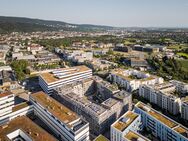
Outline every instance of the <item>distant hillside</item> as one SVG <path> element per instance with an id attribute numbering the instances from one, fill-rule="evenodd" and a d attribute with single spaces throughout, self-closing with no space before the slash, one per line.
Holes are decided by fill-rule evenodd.
<path id="1" fill-rule="evenodd" d="M 44 31 L 55 31 L 59 30 L 76 31 L 91 31 L 96 30 L 94 31 L 108 30 L 113 29 L 113 27 L 107 26 L 94 25 L 82 24 L 83 25 L 76 24 L 72 24 L 64 22 L 58 21 L 52 21 L 36 19 L 25 18 L 17 17 L 8 17 L 0 16 L 0 33 L 20 32 L 25 32 Z"/>

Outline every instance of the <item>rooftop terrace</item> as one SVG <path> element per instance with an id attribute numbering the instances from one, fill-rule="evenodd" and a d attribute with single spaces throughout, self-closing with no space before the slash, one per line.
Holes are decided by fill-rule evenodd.
<path id="1" fill-rule="evenodd" d="M 140 102 L 135 106 L 143 110 L 153 117 L 155 118 L 167 126 L 171 128 L 172 128 L 178 125 L 178 124 L 169 118 L 162 114 L 156 111 L 150 107 Z"/>
<path id="2" fill-rule="evenodd" d="M 116 129 L 121 131 L 122 133 L 135 119 L 139 116 L 137 114 L 131 111 L 129 111 L 123 115 L 119 120 L 118 118 L 118 121 L 114 124 L 113 125 Z"/>
<path id="3" fill-rule="evenodd" d="M 22 116 L 10 121 L 8 124 L 1 126 L 0 127 L 0 140 L 3 141 L 10 141 L 10 139 L 6 136 L 9 134 L 15 131 L 20 129 L 21 130 L 33 140 L 36 141 L 55 141 L 56 139 L 49 134 L 37 125 L 34 123 L 28 118 L 24 116 Z"/>
<path id="4" fill-rule="evenodd" d="M 84 66 L 78 66 L 76 67 L 68 68 L 64 68 L 58 69 L 52 72 L 48 72 L 40 74 L 40 75 L 46 83 L 50 83 L 65 79 L 71 77 L 76 76 L 80 73 L 82 73 L 86 71 L 91 71 L 88 67 Z"/>
<path id="5" fill-rule="evenodd" d="M 29 102 L 24 102 L 17 105 L 15 105 L 12 109 L 13 113 L 14 112 L 27 107 L 31 105 L 31 103 Z"/>

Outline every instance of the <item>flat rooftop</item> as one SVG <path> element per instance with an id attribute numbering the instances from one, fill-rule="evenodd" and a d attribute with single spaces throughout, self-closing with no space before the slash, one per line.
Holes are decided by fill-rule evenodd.
<path id="1" fill-rule="evenodd" d="M 113 97 L 119 99 L 119 100 L 123 100 L 125 98 L 131 96 L 129 95 L 133 95 L 132 94 L 123 90 L 119 92 L 114 95 Z"/>
<path id="2" fill-rule="evenodd" d="M 174 130 L 185 137 L 188 138 L 188 129 L 180 125 L 180 126 L 175 127 Z"/>
<path id="3" fill-rule="evenodd" d="M 98 83 L 102 85 L 107 88 L 113 92 L 115 92 L 119 91 L 118 86 L 115 85 L 110 83 L 109 82 L 104 80 L 98 76 L 93 76 L 93 79 Z"/>
<path id="4" fill-rule="evenodd" d="M 145 81 L 155 79 L 156 77 L 152 75 L 150 75 L 146 77 L 140 77 L 140 78 L 135 75 L 136 72 L 142 74 L 148 74 L 146 73 L 135 70 L 128 70 L 120 69 L 116 69 L 111 72 L 111 73 L 116 75 L 128 81 L 136 80 Z"/>
<path id="5" fill-rule="evenodd" d="M 137 107 L 141 109 L 150 115 L 164 124 L 169 127 L 172 128 L 178 125 L 177 123 L 164 115 L 158 112 L 150 107 L 143 103 L 139 102 L 140 103 L 136 104 L 136 108 Z"/>
<path id="6" fill-rule="evenodd" d="M 51 83 L 61 80 L 75 76 L 76 76 L 81 73 L 88 71 L 90 71 L 92 70 L 85 66 L 76 66 L 78 67 L 67 68 L 63 68 L 55 70 L 56 71 L 41 73 L 40 75 L 45 82 L 47 83 Z"/>
<path id="7" fill-rule="evenodd" d="M 8 96 L 13 94 L 10 92 L 4 92 L 6 93 L 1 93 L 0 95 L 0 99 L 1 98 Z"/>
<path id="8" fill-rule="evenodd" d="M 126 134 L 125 134 L 124 138 L 130 141 L 150 141 L 150 140 L 144 137 L 138 133 L 131 131 L 130 131 Z"/>
<path id="9" fill-rule="evenodd" d="M 180 100 L 184 103 L 188 104 L 188 96 L 187 96 L 183 98 Z"/>
<path id="10" fill-rule="evenodd" d="M 2 126 L 0 126 L 0 140 L 3 141 L 10 141 L 10 139 L 6 136 L 9 134 L 15 131 L 20 129 L 21 130 L 33 140 L 36 141 L 56 141 L 56 139 L 49 134 L 44 130 L 37 125 L 28 118 L 24 116 L 20 117 L 18 117 L 12 120 L 7 124 Z"/>
<path id="11" fill-rule="evenodd" d="M 107 110 L 100 105 L 98 105 L 94 103 L 93 103 L 86 98 L 88 97 L 80 97 L 77 95 L 73 93 L 70 93 L 63 96 L 64 97 L 67 99 L 68 97 L 69 101 L 70 101 L 75 104 L 78 104 L 86 109 L 90 111 L 97 116 L 98 116 L 106 112 Z"/>
<path id="12" fill-rule="evenodd" d="M 43 92 L 41 91 L 42 92 L 38 92 L 30 95 L 33 99 L 44 107 L 53 115 L 68 126 L 69 127 L 71 128 L 72 127 L 71 122 L 75 121 L 76 120 L 81 119 L 77 116 L 78 115 L 63 105 L 58 102 L 54 99 L 49 96 Z"/>
<path id="13" fill-rule="evenodd" d="M 94 140 L 95 141 L 109 141 L 107 138 L 102 135 L 97 136 Z"/>
<path id="14" fill-rule="evenodd" d="M 109 98 L 103 102 L 102 101 L 102 105 L 106 106 L 106 107 L 110 108 L 119 102 L 119 101 L 116 100 L 112 98 Z"/>
<path id="15" fill-rule="evenodd" d="M 140 102 L 136 104 L 136 107 L 138 107 L 146 112 L 156 119 L 172 129 L 173 130 L 185 137 L 188 138 L 188 129 L 182 125 L 176 122 L 162 114 L 156 111 L 143 103 Z"/>
<path id="16" fill-rule="evenodd" d="M 175 91 L 175 86 L 173 84 L 166 82 L 165 82 L 161 84 L 157 84 L 152 87 L 156 90 L 162 91 L 167 90 L 170 88 L 174 89 Z"/>
<path id="17" fill-rule="evenodd" d="M 116 129 L 121 131 L 122 133 L 135 119 L 139 116 L 137 114 L 131 111 L 126 112 L 120 119 L 119 117 L 118 121 L 114 124 L 113 125 L 115 129 L 116 127 Z"/>
<path id="18" fill-rule="evenodd" d="M 13 113 L 14 112 L 27 107 L 33 105 L 29 102 L 22 102 L 22 103 L 15 105 L 12 109 Z"/>

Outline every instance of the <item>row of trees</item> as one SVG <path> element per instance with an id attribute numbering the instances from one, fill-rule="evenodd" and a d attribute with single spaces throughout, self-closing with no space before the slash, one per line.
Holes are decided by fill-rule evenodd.
<path id="1" fill-rule="evenodd" d="M 148 59 L 148 62 L 155 71 L 156 69 L 156 71 L 158 75 L 168 79 L 168 78 L 173 77 L 171 78 L 176 79 L 182 81 L 188 82 L 188 71 L 185 71 L 183 68 L 183 67 L 179 61 L 177 60 L 165 57 L 161 60 L 160 60 L 157 58 L 153 57 Z"/>
<path id="2" fill-rule="evenodd" d="M 26 78 L 26 74 L 29 74 L 30 73 L 28 67 L 27 69 L 28 65 L 28 61 L 24 60 L 16 60 L 11 63 L 11 67 L 12 67 L 16 74 L 17 79 L 21 81 L 25 79 Z"/>

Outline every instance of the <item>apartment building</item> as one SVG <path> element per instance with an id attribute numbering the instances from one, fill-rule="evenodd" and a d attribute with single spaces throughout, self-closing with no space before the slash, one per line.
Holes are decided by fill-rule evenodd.
<path id="1" fill-rule="evenodd" d="M 146 84 L 147 85 L 151 85 L 163 83 L 163 78 L 151 75 L 149 73 L 145 73 L 140 71 L 130 69 L 128 70 L 120 69 L 116 69 L 114 70 L 110 73 L 109 77 L 111 81 L 116 83 L 127 90 L 127 91 L 131 92 L 138 89 L 140 85 Z"/>
<path id="2" fill-rule="evenodd" d="M 156 137 L 160 139 L 162 141 L 188 141 L 188 129 L 182 125 L 176 122 L 164 115 L 145 104 L 140 102 L 138 102 L 135 106 L 135 110 L 134 110 L 137 114 L 141 115 L 142 128 L 144 127 L 149 131 Z"/>
<path id="3" fill-rule="evenodd" d="M 141 117 L 140 115 L 135 113 L 131 111 L 129 111 L 127 112 L 123 115 L 116 121 L 111 125 L 110 136 L 111 134 L 111 141 L 123 141 L 125 140 L 125 136 L 131 131 L 135 131 L 136 132 L 140 130 L 141 121 Z"/>
<path id="4" fill-rule="evenodd" d="M 85 80 L 83 79 L 91 78 L 92 76 L 92 70 L 88 68 L 85 66 L 76 66 L 78 67 L 67 68 L 59 69 L 54 71 L 43 73 L 42 72 L 39 76 L 39 84 L 44 91 L 45 93 L 49 94 L 53 92 L 53 89 L 60 87 L 63 85 L 72 83 L 78 81 Z"/>
<path id="5" fill-rule="evenodd" d="M 95 81 L 91 78 L 86 79 L 81 81 L 72 82 L 74 83 L 64 85 L 60 87 L 56 88 L 54 92 L 65 94 L 72 93 L 74 93 L 80 96 L 81 97 L 85 95 L 89 95 L 93 93 L 95 88 L 96 88 L 94 82 Z"/>
<path id="6" fill-rule="evenodd" d="M 68 105 L 66 106 L 77 113 L 77 114 L 82 116 L 85 120 L 89 122 L 90 129 L 92 133 L 98 135 L 105 131 L 106 131 L 106 129 L 110 127 L 111 124 L 115 121 L 116 117 L 116 113 L 114 113 L 114 110 L 109 110 L 98 104 L 96 104 L 90 101 L 85 97 L 80 97 L 79 95 L 72 93 L 66 94 L 66 95 L 59 93 L 56 95 L 56 99 L 57 99 L 66 105 Z M 106 104 L 107 105 L 109 106 L 110 105 Z"/>
<path id="7" fill-rule="evenodd" d="M 27 115 L 28 114 L 33 112 L 33 108 L 31 104 L 28 102 L 23 102 L 15 105 L 15 99 L 14 94 L 10 92 L 8 92 L 0 94 L 0 125 L 4 124 L 4 123 L 8 122 L 13 119 L 19 116 Z"/>
<path id="8" fill-rule="evenodd" d="M 7 71 L 5 67 L 4 69 L 0 71 L 0 92 L 10 91 L 18 88 L 19 86 L 15 78 L 15 75 L 13 71 L 12 70 L 8 70 L 8 69 L 7 67 Z"/>
<path id="9" fill-rule="evenodd" d="M 77 114 L 73 112 L 69 109 L 52 98 L 43 92 L 38 92 L 30 95 L 30 100 L 32 103 L 34 107 L 34 113 L 44 122 L 51 128 L 58 137 L 59 140 L 68 141 L 88 141 L 89 139 L 89 124 L 78 116 Z"/>
<path id="10" fill-rule="evenodd" d="M 180 105 L 181 101 L 179 97 L 175 95 L 176 91 L 176 87 L 173 84 L 166 82 L 165 83 L 153 85 L 140 85 L 139 90 L 139 95 L 144 98 L 148 100 L 150 102 L 157 105 L 163 109 L 174 115 L 180 113 Z"/>
<path id="11" fill-rule="evenodd" d="M 0 94 L 0 117 L 10 113 L 12 112 L 12 108 L 14 107 L 14 94 L 13 94 L 10 92 L 7 92 Z"/>
<path id="12" fill-rule="evenodd" d="M 188 121 L 188 96 L 186 97 L 181 99 L 181 118 L 182 118 L 187 121 Z"/>
<path id="13" fill-rule="evenodd" d="M 113 95 L 113 98 L 121 102 L 122 102 L 123 106 L 123 108 L 124 112 L 122 113 L 124 113 L 129 110 L 132 110 L 132 94 L 123 90 Z"/>
<path id="14" fill-rule="evenodd" d="M 170 83 L 174 84 L 176 86 L 176 90 L 181 93 L 184 93 L 182 94 L 188 93 L 188 84 L 180 81 L 175 80 L 171 80 Z"/>
<path id="15" fill-rule="evenodd" d="M 76 50 L 72 51 L 66 50 L 66 52 L 65 50 L 63 54 L 68 60 L 72 60 L 73 62 L 84 63 L 84 61 L 91 61 L 93 58 L 93 52 L 85 52 L 82 50 Z"/>
<path id="16" fill-rule="evenodd" d="M 1 126 L 0 127 L 0 140 L 3 141 L 57 141 L 56 139 L 44 130 L 38 126 L 38 125 L 33 122 L 28 118 L 24 116 L 20 116 L 22 117 L 18 117 L 5 124 Z"/>
<path id="17" fill-rule="evenodd" d="M 119 92 L 121 90 L 119 90 L 117 85 L 114 85 L 106 81 L 105 81 L 101 78 L 97 76 L 94 76 L 92 77 L 96 84 L 97 89 L 97 93 L 101 96 L 101 98 L 105 100 L 113 96 L 114 94 Z"/>

